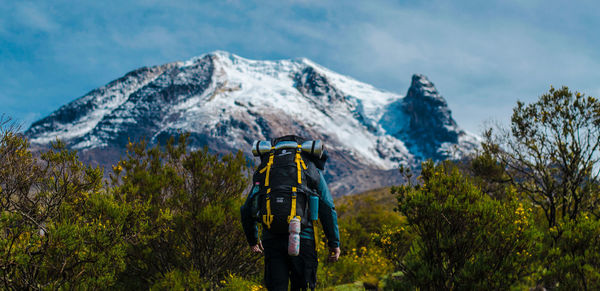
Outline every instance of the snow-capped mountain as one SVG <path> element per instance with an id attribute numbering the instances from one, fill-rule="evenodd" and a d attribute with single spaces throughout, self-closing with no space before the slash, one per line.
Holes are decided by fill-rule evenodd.
<path id="1" fill-rule="evenodd" d="M 249 155 L 252 141 L 270 139 L 281 135 L 294 134 L 323 140 L 331 155 L 327 173 L 332 190 L 339 195 L 397 183 L 396 171 L 389 172 L 401 164 L 414 166 L 424 159 L 457 158 L 477 147 L 477 137 L 460 129 L 452 118 L 447 104 L 431 82 L 424 75 L 414 75 L 406 97 L 379 89 L 329 70 L 306 59 L 270 61 L 249 60 L 226 52 L 216 51 L 187 61 L 137 69 L 114 81 L 79 98 L 33 124 L 25 133 L 33 144 L 44 145 L 58 138 L 90 159 L 107 165 L 117 160 L 129 139 L 147 138 L 152 144 L 182 132 L 190 132 L 190 145 L 197 148 L 206 145 L 215 152 L 223 153 L 241 149 Z"/>

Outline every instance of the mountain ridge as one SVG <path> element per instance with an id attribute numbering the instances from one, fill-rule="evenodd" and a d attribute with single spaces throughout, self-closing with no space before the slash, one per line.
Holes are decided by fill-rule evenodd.
<path id="1" fill-rule="evenodd" d="M 333 192 L 341 195 L 393 184 L 398 182 L 394 169 L 401 164 L 414 167 L 423 159 L 459 158 L 477 147 L 477 137 L 460 129 L 454 120 L 445 100 L 425 76 L 416 74 L 406 97 L 378 89 L 370 85 L 336 73 L 305 58 L 290 60 L 266 61 L 249 60 L 227 52 L 217 51 L 192 58 L 187 61 L 140 68 L 63 106 L 48 116 L 36 122 L 25 132 L 32 144 L 43 145 L 57 138 L 65 140 L 68 145 L 99 164 L 108 165 L 121 155 L 125 144 L 131 139 L 148 138 L 151 144 L 159 143 L 168 136 L 190 131 L 190 144 L 194 149 L 206 145 L 215 153 L 226 153 L 239 149 L 250 155 L 250 145 L 254 139 L 267 139 L 291 133 L 324 140 L 331 154 L 331 159 L 326 172 Z M 105 156 L 100 161 L 93 156 Z"/>

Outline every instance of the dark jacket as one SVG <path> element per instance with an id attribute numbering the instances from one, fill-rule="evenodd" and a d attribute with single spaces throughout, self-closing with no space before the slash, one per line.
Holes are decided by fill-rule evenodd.
<path id="1" fill-rule="evenodd" d="M 332 248 L 339 247 L 339 231 L 337 221 L 337 215 L 332 197 L 322 172 L 318 169 L 319 177 L 320 177 L 317 189 L 320 197 L 319 204 L 319 218 L 328 242 L 328 246 Z M 254 186 L 251 190 L 244 204 L 241 208 L 241 215 L 242 225 L 248 242 L 251 247 L 258 243 L 258 230 L 257 223 L 260 223 L 253 216 L 253 212 L 257 211 L 255 205 L 255 195 L 258 191 L 258 186 Z M 314 240 L 314 229 L 310 223 L 310 227 L 304 227 L 299 235 L 303 238 Z M 267 229 L 263 228 L 262 237 L 263 241 L 280 237 L 281 235 L 271 234 Z M 282 237 L 287 239 L 287 236 Z"/>

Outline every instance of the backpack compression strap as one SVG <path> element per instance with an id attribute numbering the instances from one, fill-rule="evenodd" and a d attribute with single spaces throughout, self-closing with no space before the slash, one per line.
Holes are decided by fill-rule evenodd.
<path id="1" fill-rule="evenodd" d="M 298 185 L 301 185 L 302 181 L 302 169 L 306 170 L 307 169 L 306 165 L 302 159 L 301 156 L 301 149 L 302 151 L 301 145 L 298 145 L 296 154 L 295 158 L 295 162 L 297 167 L 297 179 Z M 301 217 L 296 215 L 296 209 L 297 187 L 292 187 L 292 196 L 291 209 L 290 214 L 287 219 L 288 223 L 295 217 L 299 219 L 300 221 Z"/>
<path id="2" fill-rule="evenodd" d="M 300 216 L 297 216 L 296 213 L 296 201 L 297 193 L 296 195 L 297 189 L 296 187 L 292 187 L 292 198 L 290 215 L 288 217 L 287 222 L 290 223 L 291 219 L 295 217 L 299 220 L 301 220 Z"/>
<path id="3" fill-rule="evenodd" d="M 263 215 L 263 221 L 269 230 L 270 228 L 270 226 L 273 221 L 274 217 L 271 213 L 270 200 L 270 196 L 269 194 L 271 189 L 269 188 L 267 189 L 266 200 L 266 206 L 267 214 L 265 215 Z"/>
<path id="4" fill-rule="evenodd" d="M 299 186 L 302 182 L 302 178 L 301 171 L 302 169 L 306 170 L 307 168 L 306 164 L 304 162 L 301 157 L 301 152 L 302 150 L 301 145 L 298 145 L 296 155 L 295 160 L 297 167 L 297 179 Z"/>

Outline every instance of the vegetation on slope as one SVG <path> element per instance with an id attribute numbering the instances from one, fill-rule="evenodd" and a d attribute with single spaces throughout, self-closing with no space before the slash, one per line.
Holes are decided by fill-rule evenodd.
<path id="1" fill-rule="evenodd" d="M 336 201 L 343 253 L 338 263 L 326 263 L 327 252 L 322 234 L 317 240 L 320 259 L 318 272 L 319 288 L 357 287 L 405 290 L 525 289 L 538 286 L 558 290 L 600 290 L 600 230 L 599 195 L 600 101 L 563 88 L 551 90 L 532 104 L 519 103 L 515 108 L 510 129 L 487 130 L 482 151 L 465 164 L 424 162 L 420 175 L 406 184 L 341 198 Z M 242 233 L 239 211 L 247 184 L 247 163 L 241 153 L 219 157 L 209 153 L 207 149 L 188 152 L 185 135 L 164 145 L 150 148 L 142 141 L 128 145 L 128 155 L 115 165 L 110 181 L 103 182 L 103 170 L 85 165 L 59 141 L 37 158 L 30 152 L 28 143 L 6 122 L 0 121 L 0 277 L 0 289 L 191 289 L 214 288 L 261 290 L 262 259 L 257 255 L 252 255 Z M 410 175 L 402 168 L 399 175 Z"/>

